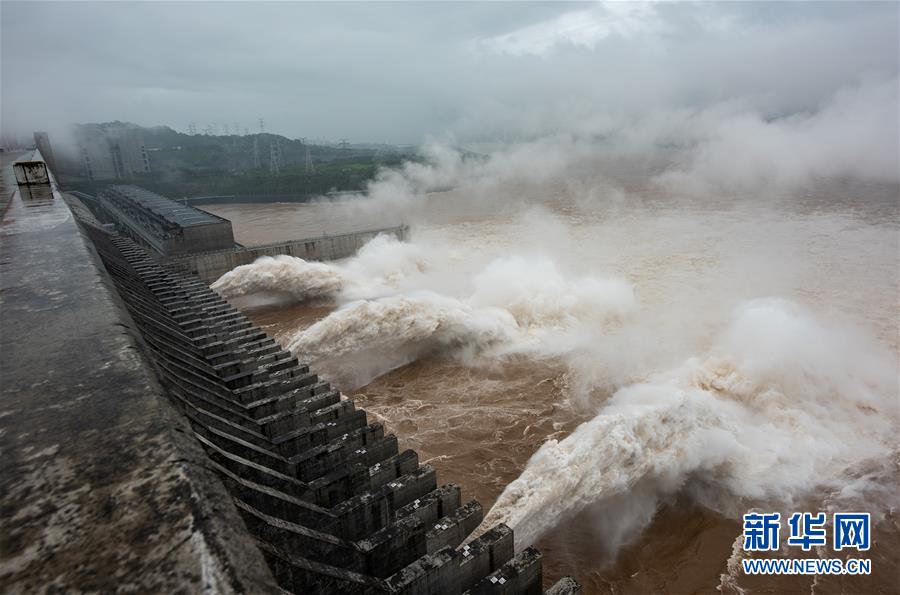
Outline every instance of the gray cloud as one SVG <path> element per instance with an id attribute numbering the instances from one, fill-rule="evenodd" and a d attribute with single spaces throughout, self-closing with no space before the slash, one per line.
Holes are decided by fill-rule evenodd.
<path id="1" fill-rule="evenodd" d="M 708 109 L 726 102 L 740 102 L 765 120 L 826 106 L 840 89 L 858 85 L 867 77 L 896 78 L 898 70 L 898 6 L 893 3 L 728 3 L 615 5 L 554 3 L 67 3 L 2 2 L 2 131 L 26 133 L 39 128 L 57 130 L 74 121 L 127 120 L 146 125 L 167 124 L 184 131 L 189 123 L 239 123 L 254 130 L 257 116 L 265 118 L 268 130 L 298 136 L 418 143 L 427 133 L 462 141 L 502 137 L 527 138 L 557 132 L 604 134 L 638 117 L 675 110 Z"/>

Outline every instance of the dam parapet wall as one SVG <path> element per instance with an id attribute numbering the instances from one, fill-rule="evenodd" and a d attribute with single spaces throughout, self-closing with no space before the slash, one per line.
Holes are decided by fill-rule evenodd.
<path id="1" fill-rule="evenodd" d="M 323 193 L 291 194 L 254 194 L 218 195 L 183 197 L 176 199 L 180 203 L 193 206 L 239 204 L 266 204 L 289 203 L 308 203 L 320 200 L 323 196 L 331 200 L 352 199 L 365 194 L 363 190 L 347 190 L 345 191 L 331 191 Z"/>

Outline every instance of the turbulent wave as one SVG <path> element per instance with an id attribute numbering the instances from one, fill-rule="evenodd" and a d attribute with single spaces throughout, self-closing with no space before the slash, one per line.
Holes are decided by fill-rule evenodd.
<path id="1" fill-rule="evenodd" d="M 521 333 L 515 320 L 507 311 L 497 308 L 473 308 L 458 300 L 430 292 L 415 292 L 409 295 L 400 295 L 371 300 L 361 300 L 349 303 L 307 329 L 297 332 L 288 342 L 287 347 L 301 358 L 312 361 L 333 381 L 346 389 L 361 386 L 385 372 L 415 360 L 426 354 L 438 353 L 468 360 L 484 356 L 487 351 L 511 342 Z"/>
<path id="2" fill-rule="evenodd" d="M 211 287 L 225 298 L 235 297 L 263 292 L 286 292 L 291 294 L 299 301 L 310 299 L 336 296 L 349 281 L 335 266 L 316 262 L 308 262 L 302 259 L 284 255 L 272 257 L 266 256 L 257 259 L 254 263 L 237 267 L 220 277 Z"/>
<path id="3" fill-rule="evenodd" d="M 350 384 L 357 386 L 393 368 L 428 354 L 438 353 L 471 362 L 514 353 L 537 353 L 554 354 L 571 349 L 575 342 L 573 337 L 589 327 L 598 328 L 624 317 L 634 309 L 635 302 L 631 286 L 623 281 L 588 278 L 566 279 L 549 260 L 513 257 L 494 260 L 472 280 L 473 292 L 467 297 L 452 297 L 425 289 L 348 303 L 311 327 L 297 332 L 288 342 L 288 348 L 301 358 L 322 363 L 332 369 L 353 367 L 357 370 Z M 441 280 L 420 278 L 419 282 L 441 284 Z M 346 369 L 341 375 L 347 379 Z"/>
<path id="4" fill-rule="evenodd" d="M 519 330 L 515 319 L 507 312 L 498 308 L 474 309 L 460 301 L 430 292 L 419 292 L 414 294 L 351 302 L 309 328 L 295 335 L 288 345 L 290 350 L 316 360 L 328 357 L 339 357 L 350 353 L 374 350 L 393 351 L 414 349 L 418 351 L 448 348 L 461 348 L 475 352 L 512 339 Z"/>
<path id="5" fill-rule="evenodd" d="M 261 257 L 251 264 L 239 266 L 220 277 L 211 287 L 224 297 L 230 298 L 265 292 L 289 293 L 298 301 L 322 298 L 341 299 L 356 299 L 381 295 L 401 287 L 406 280 L 421 273 L 424 267 L 424 262 L 411 244 L 401 242 L 392 236 L 381 235 L 368 242 L 354 257 L 338 263 L 309 262 L 300 258 L 283 255 L 272 257 Z"/>
<path id="6" fill-rule="evenodd" d="M 590 277 L 569 278 L 549 258 L 512 256 L 492 260 L 476 275 L 459 279 L 443 270 L 433 271 L 429 261 L 440 261 L 447 247 L 402 243 L 389 236 L 380 236 L 364 246 L 356 256 L 339 263 L 323 264 L 286 256 L 260 258 L 252 264 L 239 267 L 221 277 L 212 287 L 226 298 L 265 292 L 289 293 L 298 301 L 326 298 L 341 306 L 315 325 L 289 336 L 287 347 L 298 356 L 337 369 L 336 363 L 366 371 L 354 375 L 358 383 L 425 354 L 437 352 L 464 358 L 536 349 L 563 351 L 573 348 L 570 333 L 609 327 L 634 311 L 636 303 L 631 285 L 621 280 Z"/>
<path id="7" fill-rule="evenodd" d="M 846 494 L 847 481 L 862 469 L 888 459 L 896 444 L 896 368 L 890 357 L 851 332 L 825 327 L 795 305 L 778 299 L 745 303 L 715 347 L 706 357 L 691 359 L 680 368 L 619 390 L 603 407 L 597 416 L 560 441 L 550 440 L 536 452 L 519 478 L 509 484 L 485 519 L 483 529 L 501 521 L 515 528 L 516 548 L 524 548 L 561 521 L 588 509 L 603 519 L 603 532 L 613 550 L 648 522 L 660 500 L 683 490 L 704 505 L 734 517 L 753 503 L 788 509 L 810 495 L 833 491 Z M 863 479 L 855 481 L 858 506 L 882 488 Z"/>

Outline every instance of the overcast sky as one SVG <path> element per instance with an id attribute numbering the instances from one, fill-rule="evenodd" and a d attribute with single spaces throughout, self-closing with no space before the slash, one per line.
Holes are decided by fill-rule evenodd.
<path id="1" fill-rule="evenodd" d="M 664 110 L 703 108 L 737 102 L 777 118 L 798 111 L 814 111 L 840 90 L 872 79 L 896 81 L 898 70 L 898 3 L 558 3 L 133 3 L 129 2 L 83 3 L 18 2 L 2 1 L 2 131 L 29 134 L 34 129 L 60 130 L 72 122 L 123 120 L 146 125 L 164 124 L 185 132 L 192 121 L 201 129 L 214 122 L 258 130 L 257 118 L 265 118 L 266 130 L 293 137 L 348 138 L 354 141 L 419 142 L 427 135 L 464 141 L 576 131 L 587 121 L 602 132 L 602 123 Z"/>

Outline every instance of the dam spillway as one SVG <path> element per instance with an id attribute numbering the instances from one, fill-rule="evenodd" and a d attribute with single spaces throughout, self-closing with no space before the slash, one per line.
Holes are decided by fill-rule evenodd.
<path id="1" fill-rule="evenodd" d="M 53 190 L 38 201 L 16 195 L 2 230 L 3 288 L 4 413 L 0 420 L 3 460 L 4 558 L 10 559 L 0 578 L 13 589 L 34 590 L 46 579 L 73 590 L 213 590 L 225 592 L 472 593 L 541 593 L 541 554 L 531 547 L 515 555 L 512 529 L 501 524 L 462 546 L 484 515 L 478 502 L 464 502 L 459 485 L 439 485 L 434 471 L 411 450 L 399 451 L 398 440 L 292 355 L 288 354 L 196 277 L 164 263 L 134 241 L 103 226 L 77 198 Z M 577 592 L 577 583 L 565 580 L 550 588 L 555 593 Z"/>

